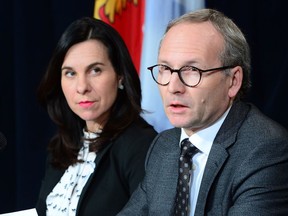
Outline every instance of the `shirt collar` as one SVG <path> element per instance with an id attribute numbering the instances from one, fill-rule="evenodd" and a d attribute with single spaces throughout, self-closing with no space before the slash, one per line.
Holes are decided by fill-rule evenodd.
<path id="1" fill-rule="evenodd" d="M 99 134 L 88 131 L 84 129 L 83 130 L 83 135 L 85 139 L 94 139 L 98 137 L 99 135 Z"/>
<path id="2" fill-rule="evenodd" d="M 189 137 L 186 133 L 182 127 L 181 130 L 181 134 L 179 146 L 180 146 L 181 141 L 186 138 L 189 138 L 189 141 L 195 146 L 203 153 L 208 156 L 212 146 L 214 140 L 218 132 L 226 117 L 229 112 L 231 107 L 229 107 L 223 115 L 213 124 L 207 128 L 206 128 L 195 133 L 191 136 Z"/>

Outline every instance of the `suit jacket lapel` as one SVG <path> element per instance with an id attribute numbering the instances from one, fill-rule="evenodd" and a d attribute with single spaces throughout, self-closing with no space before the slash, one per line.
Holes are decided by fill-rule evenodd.
<path id="1" fill-rule="evenodd" d="M 96 164 L 94 172 L 91 174 L 87 182 L 82 190 L 81 195 L 78 202 L 76 215 L 78 215 L 79 208 L 88 189 L 94 176 L 97 171 L 97 167 L 98 167 L 101 161 L 101 160 L 105 154 L 112 145 L 112 142 L 108 143 L 107 144 L 101 151 L 97 152 L 97 155 L 95 159 L 95 164 Z"/>
<path id="2" fill-rule="evenodd" d="M 169 145 L 170 149 L 168 147 L 167 153 L 168 154 L 164 156 L 167 158 L 167 167 L 165 168 L 167 176 L 165 178 L 169 179 L 170 183 L 170 188 L 169 186 L 170 191 L 165 192 L 170 195 L 166 196 L 168 203 L 172 203 L 173 208 L 174 204 L 176 193 L 178 177 L 178 171 L 179 167 L 178 162 L 180 154 L 180 149 L 179 144 L 181 131 L 179 129 L 175 129 L 176 137 L 174 134 L 173 139 L 171 135 L 171 140 L 166 141 Z M 177 175 L 174 174 L 177 173 Z"/>
<path id="3" fill-rule="evenodd" d="M 154 140 L 155 144 L 156 145 L 149 149 L 152 151 L 150 156 L 148 152 L 148 157 L 147 166 L 149 173 L 147 173 L 148 178 L 146 184 L 148 188 L 148 193 L 152 193 L 153 200 L 151 203 L 151 209 L 153 209 L 153 213 L 150 214 L 161 215 L 170 215 L 166 212 L 171 212 L 174 205 L 174 200 L 176 195 L 176 191 L 178 175 L 178 160 L 180 152 L 179 142 L 181 131 L 180 129 L 175 128 L 164 132 L 159 136 L 157 140 Z M 165 213 L 162 212 L 165 211 Z"/>
<path id="4" fill-rule="evenodd" d="M 249 110 L 249 106 L 241 102 L 235 102 L 232 107 L 215 138 L 210 152 L 208 158 L 202 180 L 200 188 L 197 202 L 196 206 L 195 215 L 202 215 L 205 210 L 205 205 L 207 201 L 209 192 L 213 183 L 215 179 L 225 162 L 229 156 L 227 148 L 235 143 L 236 139 L 237 133 Z"/>

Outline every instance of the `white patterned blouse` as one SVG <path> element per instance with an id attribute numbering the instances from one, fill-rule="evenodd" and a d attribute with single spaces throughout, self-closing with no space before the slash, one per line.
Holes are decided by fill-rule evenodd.
<path id="1" fill-rule="evenodd" d="M 46 202 L 47 207 L 46 214 L 48 216 L 75 216 L 76 214 L 77 206 L 82 190 L 90 176 L 95 170 L 95 164 L 96 152 L 89 152 L 89 141 L 85 140 L 83 143 L 83 146 L 80 150 L 78 154 L 78 159 L 82 159 L 84 162 L 69 166 L 57 184 L 52 191 L 47 197 Z M 99 134 L 88 132 L 84 130 L 84 138 L 87 139 L 96 138 Z"/>

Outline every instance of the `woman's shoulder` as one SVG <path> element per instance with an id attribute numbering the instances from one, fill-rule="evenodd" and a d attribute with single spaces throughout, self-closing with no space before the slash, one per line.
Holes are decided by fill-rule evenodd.
<path id="1" fill-rule="evenodd" d="M 154 127 L 141 117 L 139 117 L 130 124 L 123 133 L 123 135 L 135 137 L 143 136 L 154 137 L 158 134 Z"/>
<path id="2" fill-rule="evenodd" d="M 136 150 L 136 149 L 150 146 L 151 143 L 158 133 L 156 131 L 153 127 L 153 126 L 148 123 L 144 120 L 144 119 L 140 118 L 136 120 L 131 124 L 120 134 L 116 140 L 114 140 L 114 147 L 118 146 L 120 148 L 128 149 L 132 149 Z"/>

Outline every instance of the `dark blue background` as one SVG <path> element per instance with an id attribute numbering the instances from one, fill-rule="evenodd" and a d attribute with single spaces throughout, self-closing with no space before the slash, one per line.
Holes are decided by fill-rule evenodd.
<path id="1" fill-rule="evenodd" d="M 54 127 L 46 113 L 38 104 L 36 100 L 36 89 L 45 70 L 55 45 L 61 34 L 70 22 L 83 16 L 93 16 L 94 1 L 57 0 L 38 1 L 34 0 L 26 1 L 19 0 L 9 1 L 1 1 L 0 12 L 0 119 L 0 131 L 7 137 L 8 145 L 0 154 L 0 213 L 14 211 L 34 207 L 38 194 L 44 171 L 46 153 L 45 151 L 48 141 L 54 132 Z M 288 79 L 288 42 L 286 33 L 288 26 L 286 15 L 287 11 L 284 5 L 284 1 L 252 0 L 207 0 L 205 6 L 218 9 L 233 19 L 244 32 L 251 47 L 253 68 L 252 75 L 253 87 L 249 99 L 265 113 L 272 118 L 288 128 L 288 89 L 287 85 Z"/>

